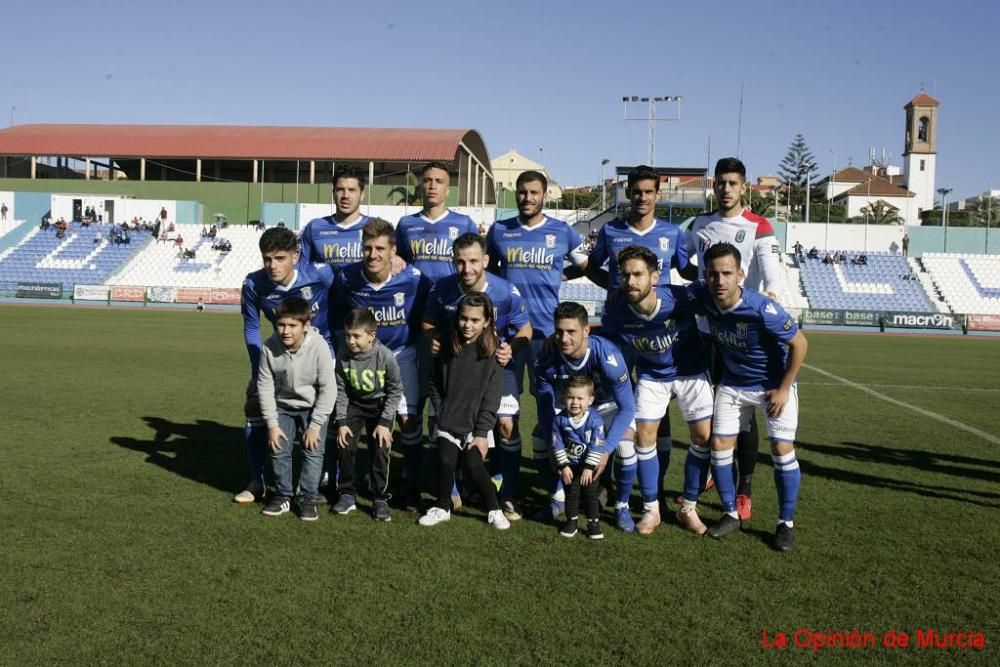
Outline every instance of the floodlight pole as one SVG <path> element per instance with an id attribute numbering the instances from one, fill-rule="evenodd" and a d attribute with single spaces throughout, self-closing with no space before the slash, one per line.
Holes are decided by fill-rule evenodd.
<path id="1" fill-rule="evenodd" d="M 666 121 L 679 121 L 681 113 L 681 103 L 684 96 L 663 96 L 655 97 L 623 96 L 622 100 L 625 105 L 625 121 L 646 121 L 648 125 L 648 165 L 655 168 L 655 157 L 656 153 L 655 140 L 655 128 L 657 122 Z M 676 116 L 671 117 L 657 117 L 656 112 L 656 105 L 661 102 L 671 102 L 677 104 Z M 647 117 L 629 117 L 629 103 L 643 103 L 647 105 Z"/>

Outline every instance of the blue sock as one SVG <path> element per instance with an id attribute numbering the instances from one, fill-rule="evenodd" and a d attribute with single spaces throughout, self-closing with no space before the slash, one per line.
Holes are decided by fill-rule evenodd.
<path id="1" fill-rule="evenodd" d="M 684 466 L 684 499 L 689 501 L 696 502 L 701 491 L 706 486 L 710 465 L 710 448 L 706 446 L 697 446 L 692 444 L 688 450 Z"/>
<path id="2" fill-rule="evenodd" d="M 401 432 L 401 440 L 403 448 L 403 471 L 406 481 L 407 492 L 419 492 L 421 488 L 421 478 L 423 454 L 423 434 L 417 430 L 412 432 Z"/>
<path id="3" fill-rule="evenodd" d="M 651 503 L 658 501 L 658 492 L 656 487 L 658 476 L 659 463 L 657 457 L 655 446 L 645 448 L 636 446 L 637 464 L 637 468 L 640 490 L 644 503 Z"/>
<path id="4" fill-rule="evenodd" d="M 265 449 L 267 445 L 267 428 L 265 422 L 255 423 L 246 422 L 244 433 L 244 443 L 251 474 L 250 479 L 263 485 L 265 481 Z"/>
<path id="5" fill-rule="evenodd" d="M 735 515 L 736 511 L 736 486 L 734 474 L 734 449 L 711 452 L 711 468 L 723 507 L 724 512 Z"/>
<path id="6" fill-rule="evenodd" d="M 519 485 L 521 449 L 522 443 L 520 436 L 512 439 L 500 438 L 498 456 L 502 481 L 499 497 L 505 500 L 511 500 L 516 498 Z"/>
<path id="7" fill-rule="evenodd" d="M 637 473 L 637 464 L 638 460 L 635 451 L 634 441 L 628 440 L 623 440 L 619 443 L 615 461 L 616 487 L 616 507 L 628 506 Z"/>
<path id="8" fill-rule="evenodd" d="M 778 499 L 779 511 L 779 522 L 792 523 L 797 503 L 797 499 L 801 478 L 801 471 L 794 451 L 784 455 L 772 455 L 774 470 L 774 476 Z"/>
<path id="9" fill-rule="evenodd" d="M 657 457 L 658 461 L 657 488 L 657 493 L 661 492 L 664 487 L 664 481 L 670 461 L 672 440 L 669 436 L 657 437 Z"/>

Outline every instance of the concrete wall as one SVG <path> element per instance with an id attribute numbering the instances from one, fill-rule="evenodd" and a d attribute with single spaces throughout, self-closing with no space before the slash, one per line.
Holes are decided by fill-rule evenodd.
<path id="1" fill-rule="evenodd" d="M 903 234 L 909 235 L 909 256 L 918 257 L 927 252 L 942 252 L 972 254 L 1000 254 L 1000 233 L 997 229 L 942 227 L 881 225 L 870 225 L 810 223 L 787 223 L 787 235 L 780 246 L 787 252 L 791 252 L 796 241 L 800 241 L 806 250 L 814 246 L 821 249 L 888 251 L 893 241 L 901 248 Z M 777 234 L 780 223 L 773 223 Z"/>

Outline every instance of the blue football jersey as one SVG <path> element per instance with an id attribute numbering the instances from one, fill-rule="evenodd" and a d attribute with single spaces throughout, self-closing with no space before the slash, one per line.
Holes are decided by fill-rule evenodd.
<path id="1" fill-rule="evenodd" d="M 556 463 L 560 466 L 581 464 L 593 470 L 599 465 L 602 455 L 608 451 L 604 432 L 603 419 L 595 410 L 589 409 L 581 417 L 579 421 L 575 421 L 566 411 L 562 412 L 555 416 L 552 431 L 552 447 Z"/>
<path id="2" fill-rule="evenodd" d="M 338 224 L 333 216 L 312 219 L 300 233 L 301 253 L 300 260 L 318 265 L 325 263 L 339 269 L 363 259 L 362 242 L 362 229 L 371 219 L 363 214 L 356 222 L 345 226 Z"/>
<path id="3" fill-rule="evenodd" d="M 351 308 L 363 307 L 373 311 L 377 324 L 376 337 L 387 347 L 394 352 L 414 343 L 419 331 L 430 283 L 421 272 L 413 267 L 407 267 L 399 273 L 391 275 L 387 281 L 377 286 L 369 282 L 363 270 L 363 262 L 346 266 L 337 277 L 334 287 L 331 328 L 338 340 L 343 336 L 344 319 Z"/>
<path id="4" fill-rule="evenodd" d="M 528 312 L 517 288 L 507 281 L 494 275 L 488 275 L 483 290 L 490 298 L 494 306 L 495 329 L 502 342 L 510 342 L 518 331 L 529 321 Z M 442 332 L 448 331 L 452 326 L 456 316 L 458 303 L 465 293 L 459 277 L 457 274 L 439 280 L 430 290 L 424 315 L 424 320 L 433 324 Z"/>
<path id="5" fill-rule="evenodd" d="M 633 349 L 636 359 L 636 370 L 639 378 L 666 381 L 681 377 L 699 374 L 707 370 L 708 347 L 699 332 L 694 314 L 697 310 L 689 300 L 685 288 L 669 286 L 656 288 L 657 306 L 654 314 L 647 316 L 639 313 L 622 297 L 613 303 L 607 305 L 602 319 L 601 332 L 624 348 Z"/>
<path id="6" fill-rule="evenodd" d="M 252 372 L 255 379 L 261 351 L 260 313 L 273 325 L 276 326 L 274 310 L 286 298 L 299 297 L 309 302 L 312 315 L 312 325 L 318 329 L 332 349 L 332 338 L 329 326 L 328 303 L 330 288 L 334 280 L 334 270 L 328 266 L 315 267 L 300 260 L 291 283 L 287 286 L 277 285 L 271 281 L 263 268 L 247 275 L 242 286 L 241 295 L 241 305 L 245 341 L 250 359 Z"/>
<path id="7" fill-rule="evenodd" d="M 579 234 L 567 223 L 546 216 L 544 220 L 533 227 L 523 226 L 518 217 L 502 220 L 493 224 L 487 235 L 488 252 L 492 271 L 514 284 L 519 290 L 528 310 L 535 338 L 544 338 L 554 332 L 553 314 L 559 302 L 559 293 L 565 261 L 570 258 L 576 264 L 582 264 L 587 260 Z"/>
<path id="8" fill-rule="evenodd" d="M 468 216 L 448 210 L 445 215 L 437 220 L 431 220 L 422 213 L 401 218 L 396 228 L 397 238 L 397 254 L 404 260 L 415 267 L 430 280 L 432 284 L 444 277 L 454 274 L 452 247 L 453 241 L 463 234 L 470 232 L 478 234 L 478 225 Z"/>
<path id="9" fill-rule="evenodd" d="M 590 253 L 588 262 L 593 266 L 603 266 L 606 261 L 609 280 L 608 289 L 613 290 L 622 285 L 617 259 L 619 252 L 628 246 L 638 246 L 648 248 L 658 257 L 661 286 L 670 285 L 670 268 L 682 269 L 688 265 L 688 255 L 684 233 L 679 226 L 656 218 L 652 226 L 641 232 L 632 227 L 627 220 L 615 219 L 600 228 L 594 246 Z"/>
<path id="10" fill-rule="evenodd" d="M 535 362 L 536 393 L 538 424 L 541 436 L 547 440 L 551 437 L 550 431 L 556 408 L 562 405 L 561 396 L 565 382 L 571 375 L 587 375 L 593 378 L 595 386 L 595 405 L 611 402 L 618 404 L 618 410 L 606 436 L 610 447 L 617 447 L 619 441 L 627 430 L 635 415 L 635 404 L 631 379 L 622 354 L 611 341 L 592 334 L 588 339 L 588 350 L 581 359 L 567 359 L 557 349 L 550 352 L 542 351 Z"/>
<path id="11" fill-rule="evenodd" d="M 706 284 L 700 280 L 686 288 L 699 305 L 709 324 L 710 333 L 723 356 L 724 368 L 722 384 L 750 390 L 769 390 L 780 386 L 786 369 L 788 352 L 787 343 L 796 335 L 798 328 L 795 321 L 780 305 L 758 292 L 743 287 L 742 297 L 733 308 L 723 312 L 717 307 Z"/>

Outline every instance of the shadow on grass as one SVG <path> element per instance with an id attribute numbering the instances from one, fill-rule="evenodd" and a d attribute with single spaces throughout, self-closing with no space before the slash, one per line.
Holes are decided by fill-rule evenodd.
<path id="1" fill-rule="evenodd" d="M 993 463 L 972 458 L 933 454 L 911 450 L 902 450 L 851 442 L 835 446 L 798 441 L 796 445 L 806 451 L 817 452 L 833 457 L 871 464 L 905 466 L 931 472 L 935 472 L 997 483 L 997 475 L 986 471 L 939 465 L 937 459 L 979 465 L 993 465 Z M 988 508 L 1000 508 L 1000 493 L 981 491 L 967 488 L 931 485 L 858 472 L 822 465 L 807 459 L 799 458 L 799 463 L 804 475 L 822 477 L 830 480 L 916 494 L 922 496 L 956 501 Z"/>
<path id="2" fill-rule="evenodd" d="M 150 440 L 114 436 L 109 440 L 118 446 L 146 454 L 146 461 L 163 469 L 194 481 L 225 491 L 234 491 L 243 487 L 249 474 L 243 446 L 243 429 L 206 420 L 197 420 L 193 423 L 178 423 L 160 417 L 148 416 L 142 418 L 154 432 Z"/>

